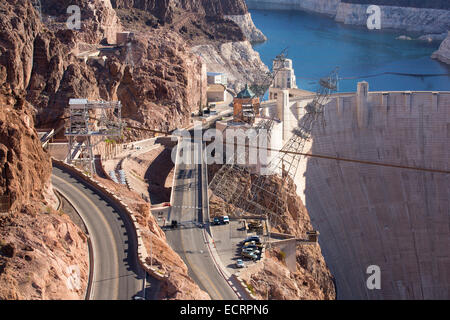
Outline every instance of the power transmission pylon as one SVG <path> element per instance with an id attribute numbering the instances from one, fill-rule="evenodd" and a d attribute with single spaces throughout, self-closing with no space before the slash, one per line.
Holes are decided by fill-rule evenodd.
<path id="1" fill-rule="evenodd" d="M 266 242 L 270 245 L 270 227 L 272 221 L 280 219 L 281 215 L 287 211 L 287 196 L 286 183 L 289 181 L 293 183 L 302 155 L 298 154 L 305 146 L 307 141 L 310 140 L 313 127 L 319 120 L 324 126 L 323 113 L 324 107 L 328 101 L 330 94 L 337 89 L 337 68 L 326 78 L 321 79 L 317 92 L 312 102 L 308 103 L 305 109 L 305 113 L 299 123 L 297 128 L 293 130 L 293 135 L 285 144 L 282 149 L 270 163 L 268 175 L 259 175 L 251 184 L 249 193 L 243 188 L 239 188 L 234 186 L 231 188 L 240 192 L 227 197 L 227 199 L 232 199 L 238 216 L 248 212 L 265 217 L 267 222 L 267 238 Z M 221 185 L 236 183 L 234 178 L 233 181 L 222 181 Z"/>
<path id="2" fill-rule="evenodd" d="M 250 147 L 245 146 L 245 152 L 240 154 L 234 151 L 234 147 L 232 154 L 225 155 L 226 161 L 215 175 L 209 185 L 210 190 L 217 196 L 223 199 L 224 203 L 233 203 L 233 195 L 242 193 L 243 186 L 235 181 L 234 179 L 244 176 L 250 176 L 250 172 L 249 168 L 242 164 L 249 158 Z M 265 139 L 270 140 L 270 134 L 274 124 L 274 119 L 263 119 L 253 128 L 257 134 L 255 139 L 267 138 Z M 262 136 L 263 133 L 267 133 L 267 137 Z"/>
<path id="3" fill-rule="evenodd" d="M 122 132 L 121 105 L 120 101 L 89 101 L 86 99 L 71 99 L 69 102 L 69 126 L 66 130 L 65 135 L 69 140 L 69 152 L 67 158 L 67 163 L 75 162 L 79 163 L 83 169 L 93 175 L 95 172 L 93 149 L 95 145 L 93 138 L 98 137 L 100 142 L 110 138 L 114 139 L 122 136 Z"/>
<path id="4" fill-rule="evenodd" d="M 238 113 L 234 115 L 234 119 L 242 119 L 238 121 L 243 121 L 252 124 L 255 118 L 260 114 L 261 110 L 261 102 L 265 94 L 269 89 L 283 64 L 280 62 L 278 69 L 272 66 L 272 70 L 266 73 L 261 82 L 255 82 L 249 86 L 254 95 L 250 99 L 258 98 L 258 108 L 256 108 L 252 105 L 246 105 L 246 107 L 242 106 L 242 110 Z M 287 52 L 288 48 L 285 48 L 281 53 L 276 56 L 276 60 L 280 61 L 284 61 L 287 57 Z M 252 121 L 242 120 L 243 118 L 249 119 L 253 119 Z"/>

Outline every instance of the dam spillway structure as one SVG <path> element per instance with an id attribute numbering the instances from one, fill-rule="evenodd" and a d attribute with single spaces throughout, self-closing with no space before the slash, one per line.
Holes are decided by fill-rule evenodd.
<path id="1" fill-rule="evenodd" d="M 450 168 L 450 92 L 369 92 L 368 82 L 359 82 L 357 92 L 333 94 L 324 108 L 325 126 L 315 126 L 311 134 L 311 142 L 306 151 L 314 155 L 323 155 L 340 159 L 352 159 L 362 161 L 357 162 L 307 157 L 295 178 L 297 189 L 309 213 L 313 227 L 320 232 L 319 242 L 327 264 L 335 278 L 338 299 L 448 299 L 450 291 Z M 305 115 L 301 113 L 314 97 L 290 97 L 285 93 L 279 97 L 277 104 L 283 106 L 286 126 L 299 120 Z M 381 289 L 369 289 L 367 283 L 369 266 L 379 266 L 381 281 Z M 397 167 L 361 163 L 365 162 L 394 165 Z"/>

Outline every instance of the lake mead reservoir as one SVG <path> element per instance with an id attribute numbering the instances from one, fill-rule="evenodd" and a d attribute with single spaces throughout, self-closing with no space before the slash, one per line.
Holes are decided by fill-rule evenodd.
<path id="1" fill-rule="evenodd" d="M 359 27 L 343 25 L 326 16 L 298 11 L 250 10 L 255 24 L 268 38 L 267 42 L 253 45 L 267 66 L 272 67 L 272 59 L 281 52 L 284 48 L 288 47 L 288 57 L 293 60 L 298 88 L 315 91 L 317 87 L 317 79 L 329 74 L 335 67 L 339 67 L 339 92 L 355 91 L 357 82 L 365 80 L 369 82 L 371 91 L 399 91 L 403 90 L 422 91 L 450 91 L 450 76 L 423 77 L 386 74 L 377 76 L 371 76 L 387 72 L 417 74 L 450 74 L 450 67 L 431 58 L 432 53 L 438 49 L 440 42 L 428 42 L 416 40 L 399 40 L 395 38 L 406 34 L 401 31 L 373 31 Z"/>

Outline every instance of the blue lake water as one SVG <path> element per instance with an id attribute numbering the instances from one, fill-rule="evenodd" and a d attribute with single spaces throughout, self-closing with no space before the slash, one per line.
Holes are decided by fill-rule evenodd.
<path id="1" fill-rule="evenodd" d="M 250 10 L 255 24 L 268 38 L 267 42 L 253 46 L 259 52 L 262 60 L 267 66 L 272 67 L 272 59 L 285 48 L 289 48 L 288 57 L 293 60 L 298 88 L 315 91 L 317 87 L 317 79 L 329 74 L 335 67 L 339 67 L 339 76 L 343 78 L 361 76 L 361 79 L 342 79 L 339 83 L 339 92 L 355 91 L 357 82 L 365 80 L 369 82 L 370 91 L 392 90 L 423 90 L 427 91 L 434 90 L 450 91 L 450 76 L 432 77 L 415 77 L 392 75 L 385 75 L 374 77 L 363 77 L 369 75 L 387 72 L 394 72 L 420 74 L 450 74 L 450 67 L 430 58 L 431 54 L 440 47 L 438 42 L 428 43 L 421 41 L 404 41 L 395 39 L 405 32 L 382 31 L 371 31 L 362 27 L 348 26 L 338 23 L 330 18 L 314 14 L 298 11 L 284 11 Z"/>

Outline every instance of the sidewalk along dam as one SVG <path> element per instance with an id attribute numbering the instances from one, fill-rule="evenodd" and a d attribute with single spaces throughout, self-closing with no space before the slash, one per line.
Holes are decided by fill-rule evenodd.
<path id="1" fill-rule="evenodd" d="M 356 92 L 335 94 L 330 97 L 324 109 L 325 126 L 317 124 L 312 132 L 312 138 L 305 151 L 314 154 L 410 167 L 433 169 L 429 171 L 309 157 L 304 158 L 296 176 L 297 191 L 306 205 L 314 228 L 320 231 L 319 242 L 326 261 L 336 281 L 338 299 L 448 299 L 450 290 L 450 234 L 449 229 L 450 173 L 450 141 L 450 92 L 369 92 L 368 82 L 360 82 Z M 277 108 L 283 110 L 284 139 L 302 116 L 303 109 L 312 97 L 295 97 L 285 89 L 276 100 Z M 367 280 L 373 273 L 367 273 L 368 267 L 374 265 L 380 268 L 381 289 L 371 289 L 367 288 Z"/>

